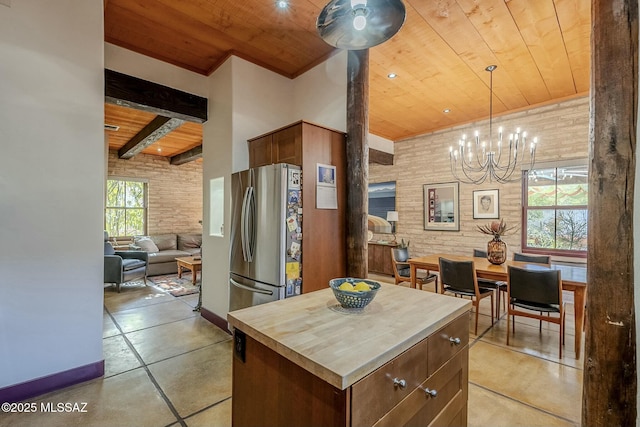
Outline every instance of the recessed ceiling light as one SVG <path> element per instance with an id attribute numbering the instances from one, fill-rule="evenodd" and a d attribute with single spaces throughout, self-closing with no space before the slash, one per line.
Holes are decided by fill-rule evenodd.
<path id="1" fill-rule="evenodd" d="M 159 146 L 157 149 L 158 152 L 161 152 L 162 150 Z"/>
<path id="2" fill-rule="evenodd" d="M 445 113 L 450 113 L 451 111 L 451 109 L 447 108 L 442 111 Z"/>
<path id="3" fill-rule="evenodd" d="M 279 0 L 277 1 L 276 2 L 276 6 L 281 9 L 287 9 L 289 4 L 287 0 Z"/>
<path id="4" fill-rule="evenodd" d="M 395 73 L 389 73 L 388 76 L 388 78 L 392 79 L 397 77 L 397 74 Z"/>

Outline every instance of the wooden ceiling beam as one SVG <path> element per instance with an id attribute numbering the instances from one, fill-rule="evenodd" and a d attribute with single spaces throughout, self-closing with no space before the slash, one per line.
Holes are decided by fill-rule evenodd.
<path id="1" fill-rule="evenodd" d="M 184 120 L 176 118 L 172 118 L 161 116 L 157 116 L 137 134 L 126 143 L 118 152 L 119 159 L 129 159 L 140 153 L 143 150 L 183 124 Z"/>
<path id="2" fill-rule="evenodd" d="M 208 118 L 208 102 L 207 98 L 202 97 L 141 79 L 114 71 L 105 69 L 105 102 L 154 113 L 161 116 L 199 123 L 205 123 Z"/>
<path id="3" fill-rule="evenodd" d="M 170 157 L 170 165 L 180 165 L 202 158 L 203 145 L 199 145 L 187 151 L 177 155 Z"/>
<path id="4" fill-rule="evenodd" d="M 369 163 L 375 163 L 383 165 L 393 165 L 394 155 L 390 153 L 370 148 L 369 149 Z"/>

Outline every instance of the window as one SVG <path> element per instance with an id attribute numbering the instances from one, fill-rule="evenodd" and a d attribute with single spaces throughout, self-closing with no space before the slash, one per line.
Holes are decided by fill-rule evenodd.
<path id="1" fill-rule="evenodd" d="M 559 255 L 586 257 L 587 246 L 588 194 L 588 168 L 585 160 L 579 164 L 575 164 L 564 166 L 546 167 L 533 170 L 528 175 L 528 179 L 523 179 L 523 235 L 522 249 L 528 252 L 540 252 Z"/>
<path id="2" fill-rule="evenodd" d="M 122 179 L 111 179 L 107 181 L 105 224 L 105 228 L 111 237 L 120 237 L 140 235 L 146 235 L 147 199 L 147 183 L 140 181 L 134 181 Z"/>

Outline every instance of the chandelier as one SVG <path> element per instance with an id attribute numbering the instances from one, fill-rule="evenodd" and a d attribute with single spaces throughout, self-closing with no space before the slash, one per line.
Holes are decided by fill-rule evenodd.
<path id="1" fill-rule="evenodd" d="M 518 173 L 512 178 L 513 173 L 521 166 L 528 163 L 527 170 L 532 170 L 535 162 L 535 157 L 537 138 L 533 138 L 527 148 L 527 134 L 518 128 L 515 133 L 508 135 L 508 147 L 503 144 L 502 126 L 498 131 L 497 141 L 493 141 L 492 119 L 493 101 L 493 72 L 498 66 L 491 65 L 484 69 L 490 73 L 490 108 L 488 141 L 480 141 L 479 132 L 475 131 L 473 141 L 463 134 L 457 145 L 457 149 L 450 145 L 449 152 L 451 171 L 456 179 L 466 184 L 481 184 L 488 178 L 490 182 L 506 183 L 520 180 L 522 174 Z"/>

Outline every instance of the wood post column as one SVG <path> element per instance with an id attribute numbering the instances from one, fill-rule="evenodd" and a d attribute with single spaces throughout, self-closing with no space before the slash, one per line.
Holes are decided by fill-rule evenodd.
<path id="1" fill-rule="evenodd" d="M 638 0 L 592 0 L 591 74 L 589 203 L 589 236 L 585 354 L 583 387 L 582 426 L 636 426 L 637 401 L 635 308 L 634 303 L 634 249 L 633 234 L 635 161 L 638 103 Z"/>
<path id="2" fill-rule="evenodd" d="M 347 68 L 348 81 L 347 92 L 347 141 L 346 145 L 347 163 L 347 239 L 347 276 L 366 278 L 368 268 L 367 245 L 368 171 L 368 116 L 369 94 L 368 82 L 369 70 L 369 49 L 363 50 L 349 50 Z"/>

